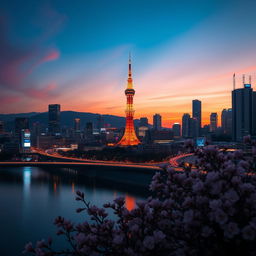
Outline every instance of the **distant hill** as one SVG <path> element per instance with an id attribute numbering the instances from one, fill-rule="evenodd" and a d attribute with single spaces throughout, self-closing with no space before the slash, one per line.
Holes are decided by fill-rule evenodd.
<path id="1" fill-rule="evenodd" d="M 93 122 L 93 127 L 97 127 L 98 118 L 99 114 L 84 112 L 66 111 L 62 111 L 61 114 L 61 126 L 64 127 L 74 127 L 74 119 L 76 118 L 80 118 L 81 120 L 81 129 L 85 129 L 84 128 L 87 122 Z M 12 130 L 14 127 L 14 121 L 16 117 L 28 117 L 30 121 L 30 125 L 31 125 L 36 122 L 39 122 L 42 126 L 46 128 L 48 125 L 48 112 L 39 113 L 35 112 L 34 112 L 29 113 L 9 114 L 0 114 L 0 120 L 5 122 L 6 131 L 7 130 Z M 120 128 L 125 126 L 125 117 L 123 117 L 112 115 L 101 115 L 103 118 L 104 124 L 110 127 L 115 127 Z M 135 125 L 139 125 L 139 121 L 137 118 L 135 121 Z"/>

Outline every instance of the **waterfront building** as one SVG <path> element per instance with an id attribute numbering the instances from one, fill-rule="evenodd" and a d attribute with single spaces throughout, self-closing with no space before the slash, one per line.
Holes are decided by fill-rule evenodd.
<path id="1" fill-rule="evenodd" d="M 50 135 L 60 135 L 61 131 L 60 122 L 60 105 L 58 104 L 50 104 L 48 107 L 48 130 Z"/>
<path id="2" fill-rule="evenodd" d="M 21 131 L 25 129 L 29 129 L 29 119 L 25 117 L 19 117 L 15 118 L 15 136 L 20 139 L 21 133 Z"/>

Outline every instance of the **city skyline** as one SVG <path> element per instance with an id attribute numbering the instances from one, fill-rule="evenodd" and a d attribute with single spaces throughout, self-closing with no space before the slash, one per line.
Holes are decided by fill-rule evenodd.
<path id="1" fill-rule="evenodd" d="M 242 74 L 252 75 L 252 85 L 256 79 L 255 54 L 252 50 L 256 37 L 252 32 L 256 21 L 253 11 L 255 4 L 248 1 L 246 5 L 239 1 L 225 1 L 225 3 L 197 1 L 198 5 L 187 4 L 185 8 L 178 3 L 163 1 L 161 5 L 152 0 L 147 6 L 131 1 L 129 9 L 125 3 L 110 2 L 107 6 L 101 1 L 94 3 L 80 3 L 69 8 L 68 3 L 55 1 L 47 4 L 30 5 L 27 11 L 21 3 L 15 1 L 11 4 L 4 2 L 1 12 L 1 49 L 3 57 L 1 62 L 0 87 L 1 91 L 0 104 L 0 113 L 32 112 L 46 112 L 47 104 L 60 103 L 63 111 L 68 110 L 125 116 L 123 91 L 125 87 L 126 67 L 128 52 L 132 51 L 134 71 L 134 82 L 136 89 L 135 119 L 146 116 L 152 124 L 152 116 L 156 113 L 160 113 L 164 127 L 170 127 L 176 122 L 181 123 L 182 113 L 191 113 L 191 102 L 195 99 L 202 101 L 202 124 L 209 124 L 209 114 L 216 111 L 220 117 L 222 109 L 231 108 L 232 74 L 237 73 L 237 87 L 242 87 Z M 97 10 L 97 3 L 102 5 L 95 18 L 89 12 Z M 14 15 L 14 9 L 20 9 L 20 14 Z M 133 11 L 133 20 L 129 20 L 129 13 Z M 178 15 L 171 15 L 174 9 Z M 242 36 L 245 40 L 235 40 Z M 182 21 L 180 17 L 187 17 Z M 49 30 L 49 23 L 53 24 Z M 158 12 L 154 12 L 156 7 Z"/>

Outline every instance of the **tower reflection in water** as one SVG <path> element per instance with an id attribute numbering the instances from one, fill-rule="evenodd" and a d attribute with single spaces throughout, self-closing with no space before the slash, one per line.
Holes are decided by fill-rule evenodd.
<path id="1" fill-rule="evenodd" d="M 126 194 L 125 199 L 125 203 L 127 210 L 131 211 L 132 210 L 135 208 L 135 198 Z"/>

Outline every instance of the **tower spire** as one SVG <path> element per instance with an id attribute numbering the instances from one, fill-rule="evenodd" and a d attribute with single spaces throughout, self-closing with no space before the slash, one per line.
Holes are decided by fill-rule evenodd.
<path id="1" fill-rule="evenodd" d="M 235 90 L 236 85 L 236 81 L 235 72 L 233 75 L 233 90 Z"/>
<path id="2" fill-rule="evenodd" d="M 127 89 L 133 89 L 133 83 L 132 76 L 131 61 L 131 53 L 129 53 L 128 68 L 128 76 L 127 85 Z"/>

